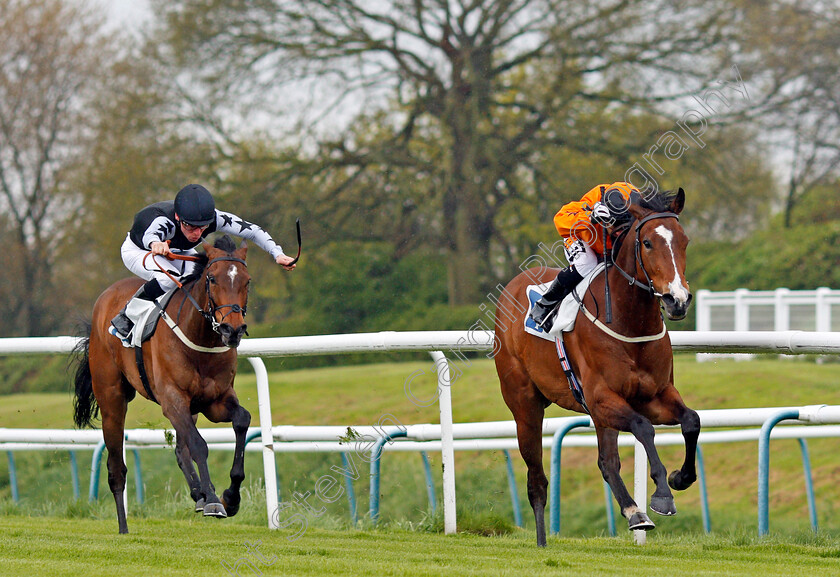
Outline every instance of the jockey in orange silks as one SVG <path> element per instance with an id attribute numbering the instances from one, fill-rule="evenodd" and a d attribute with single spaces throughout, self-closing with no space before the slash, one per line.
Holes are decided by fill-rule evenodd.
<path id="1" fill-rule="evenodd" d="M 559 272 L 557 276 L 541 299 L 535 303 L 531 316 L 539 327 L 549 331 L 553 322 L 550 314 L 561 301 L 573 290 L 575 286 L 603 260 L 605 250 L 611 249 L 611 239 L 603 235 L 604 227 L 611 228 L 627 223 L 631 218 L 627 209 L 631 192 L 638 192 L 637 188 L 627 182 L 616 182 L 611 184 L 601 184 L 588 191 L 581 200 L 564 205 L 554 217 L 554 223 L 561 237 L 565 238 L 564 251 L 570 266 Z"/>

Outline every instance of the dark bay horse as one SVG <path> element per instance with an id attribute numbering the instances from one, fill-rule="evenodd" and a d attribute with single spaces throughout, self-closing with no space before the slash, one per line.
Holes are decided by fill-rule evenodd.
<path id="1" fill-rule="evenodd" d="M 660 304 L 670 319 L 684 319 L 691 299 L 684 273 L 688 239 L 677 218 L 686 201 L 683 189 L 675 193 L 633 193 L 628 209 L 634 220 L 617 241 L 614 262 L 608 273 L 613 320 L 610 325 L 600 325 L 613 332 L 612 336 L 579 310 L 574 330 L 563 336 L 570 361 L 580 381 L 598 440 L 598 465 L 631 529 L 649 530 L 655 527 L 643 509 L 636 506 L 620 476 L 620 461 L 617 442 L 619 431 L 631 432 L 645 448 L 656 487 L 650 503 L 651 510 L 664 515 L 676 514 L 671 488 L 684 491 L 696 480 L 695 451 L 701 423 L 696 412 L 686 407 L 674 384 L 672 348 L 660 312 Z M 527 482 L 528 496 L 535 515 L 538 546 L 546 545 L 544 517 L 547 483 L 542 460 L 542 428 L 545 408 L 552 403 L 574 411 L 586 412 L 574 398 L 552 342 L 527 334 L 522 327 L 526 312 L 506 311 L 517 319 L 511 321 L 506 314 L 497 314 L 495 327 L 496 349 L 495 361 L 503 397 L 516 420 L 519 449 L 528 469 Z M 669 476 L 655 449 L 653 424 L 681 425 L 686 451 L 684 465 Z M 546 268 L 525 270 L 504 288 L 508 297 L 527 306 L 526 286 L 553 280 L 558 271 Z M 594 279 L 582 302 L 601 324 L 606 318 L 604 274 Z"/>
<path id="2" fill-rule="evenodd" d="M 95 302 L 89 335 L 80 343 L 75 382 L 74 420 L 78 427 L 89 426 L 98 409 L 100 413 L 104 440 L 108 450 L 108 482 L 115 499 L 120 533 L 128 533 L 123 498 L 126 479 L 126 466 L 123 460 L 124 429 L 127 406 L 137 393 L 158 403 L 176 431 L 176 459 L 187 480 L 197 510 L 206 516 L 223 517 L 235 515 L 239 510 L 241 484 L 244 479 L 244 459 L 245 437 L 252 417 L 239 403 L 233 384 L 237 361 L 237 347 L 246 329 L 245 316 L 250 279 L 245 262 L 247 247 L 244 243 L 237 249 L 232 240 L 226 236 L 217 240 L 213 248 L 205 243 L 194 279 L 185 283 L 169 302 L 166 312 L 185 336 L 186 342 L 161 320 L 152 338 L 142 345 L 145 370 L 148 377 L 149 391 L 143 386 L 133 350 L 123 347 L 120 340 L 107 332 L 111 321 L 143 282 L 138 278 L 124 279 L 107 288 Z M 212 422 L 232 422 L 236 440 L 230 486 L 219 499 L 211 482 L 207 464 L 208 446 L 194 425 L 200 412 Z"/>

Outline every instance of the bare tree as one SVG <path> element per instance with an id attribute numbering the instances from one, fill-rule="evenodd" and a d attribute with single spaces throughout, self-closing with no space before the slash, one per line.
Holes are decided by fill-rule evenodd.
<path id="1" fill-rule="evenodd" d="M 414 166 L 418 179 L 429 183 L 440 212 L 441 241 L 445 244 L 449 269 L 449 292 L 451 304 L 477 303 L 493 283 L 489 250 L 498 233 L 494 219 L 505 202 L 534 191 L 521 185 L 521 173 L 536 163 L 546 146 L 607 152 L 603 129 L 588 132 L 574 122 L 590 107 L 609 104 L 612 108 L 653 111 L 659 102 L 689 93 L 717 73 L 724 40 L 730 32 L 726 2 L 655 0 L 380 0 L 268 0 L 256 3 L 187 0 L 157 3 L 166 23 L 164 38 L 173 60 L 192 72 L 189 88 L 206 106 L 214 101 L 229 115 L 232 102 L 248 102 L 251 123 L 256 110 L 291 92 L 298 100 L 281 110 L 298 114 L 315 79 L 322 90 L 313 99 L 327 118 L 336 119 L 328 113 L 352 101 L 363 115 L 376 110 L 389 110 L 391 133 L 377 142 L 359 142 L 350 134 L 315 136 L 323 157 L 346 176 L 333 187 L 337 192 L 366 169 Z M 443 143 L 446 151 L 431 165 L 420 160 L 411 143 L 424 136 Z M 611 151 L 630 159 L 631 149 Z"/>
<path id="2" fill-rule="evenodd" d="M 840 21 L 840 7 L 834 2 L 801 3 L 788 0 L 776 0 L 766 3 L 744 3 L 742 31 L 744 56 L 753 59 L 754 77 L 751 82 L 757 97 L 745 115 L 763 127 L 776 149 L 786 181 L 784 187 L 784 224 L 790 227 L 792 212 L 802 198 L 815 187 L 837 178 L 840 170 L 840 77 L 836 74 L 840 66 L 840 36 L 837 32 Z"/>
<path id="3" fill-rule="evenodd" d="M 30 335 L 46 334 L 54 327 L 50 312 L 52 249 L 60 238 L 61 224 L 72 204 L 72 192 L 66 185 L 68 173 L 79 160 L 93 111 L 85 105 L 101 86 L 104 71 L 105 43 L 100 32 L 103 23 L 91 11 L 76 3 L 66 3 L 60 0 L 0 0 L 0 120 L 0 202 L 11 230 L 6 239 L 14 244 L 16 284 L 6 303 L 14 323 L 4 323 L 5 330 Z"/>

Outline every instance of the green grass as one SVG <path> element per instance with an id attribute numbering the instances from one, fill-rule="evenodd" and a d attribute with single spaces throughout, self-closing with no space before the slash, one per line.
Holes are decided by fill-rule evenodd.
<path id="1" fill-rule="evenodd" d="M 199 518 L 135 520 L 130 535 L 116 535 L 112 523 L 86 519 L 49 519 L 13 515 L 2 517 L 3 543 L 0 547 L 0 565 L 3 576 L 25 576 L 158 576 L 251 574 L 324 576 L 337 575 L 371 576 L 404 575 L 556 575 L 623 576 L 637 574 L 651 577 L 681 575 L 703 576 L 836 575 L 840 572 L 840 548 L 835 540 L 804 535 L 792 540 L 759 539 L 741 532 L 712 537 L 651 535 L 645 548 L 633 545 L 631 538 L 549 538 L 547 549 L 537 549 L 529 532 L 519 531 L 511 535 L 490 537 L 462 534 L 451 536 L 401 530 L 340 531 L 312 528 L 294 542 L 281 532 Z"/>
<path id="2" fill-rule="evenodd" d="M 371 425 L 388 413 L 404 423 L 438 422 L 437 406 L 418 407 L 407 400 L 403 384 L 412 374 L 426 373 L 412 381 L 412 391 L 419 398 L 429 397 L 436 387 L 431 361 L 272 372 L 270 376 L 274 424 Z M 695 362 L 693 355 L 678 355 L 675 368 L 677 384 L 689 406 L 700 409 L 840 403 L 836 389 L 840 363 L 816 364 L 813 359 Z M 25 513 L 46 518 L 101 519 L 109 529 L 116 525 L 105 473 L 100 476 L 99 504 L 73 503 L 67 452 L 18 452 L 16 457 L 22 504 L 11 504 L 7 461 L 0 458 L 0 520 Z M 757 453 L 755 442 L 704 446 L 712 527 L 715 534 L 756 531 Z M 456 453 L 459 529 L 481 534 L 519 533 L 513 526 L 504 455 L 498 451 Z M 566 537 L 597 537 L 606 534 L 603 490 L 594 448 L 567 448 L 563 450 L 562 535 Z M 383 526 L 435 532 L 441 529 L 440 516 L 429 513 L 420 457 L 415 454 L 387 453 L 382 465 L 382 522 Z M 129 526 L 150 519 L 181 521 L 191 518 L 185 483 L 171 451 L 141 451 L 146 502 L 142 507 L 133 502 L 133 456 L 128 457 L 130 513 Z M 771 445 L 770 530 L 793 536 L 810 530 L 797 441 L 776 441 Z M 503 420 L 512 418 L 501 398 L 492 362 L 485 359 L 457 365 L 464 373 L 453 382 L 453 410 L 456 422 Z M 71 397 L 69 393 L 5 395 L 0 410 L 0 425 L 8 427 L 71 428 Z M 820 526 L 825 535 L 839 535 L 840 470 L 835 439 L 809 440 Z M 290 500 L 293 492 L 314 492 L 315 483 L 341 461 L 334 454 L 277 454 L 281 499 Z M 244 504 L 238 517 L 223 522 L 226 526 L 241 525 L 257 531 L 265 525 L 262 461 L 257 453 L 247 453 Z M 702 531 L 698 485 L 675 495 L 679 516 L 655 519 L 658 535 L 692 535 Z M 129 406 L 128 427 L 168 427 L 157 405 L 138 399 Z M 327 506 L 327 513 L 312 524 L 322 530 L 351 529 L 344 497 Z M 258 420 L 254 374 L 241 372 L 236 385 L 242 403 Z M 516 452 L 512 453 L 527 535 L 533 532 L 533 521 L 525 492 L 525 467 Z M 211 453 L 210 468 L 217 487 L 225 485 L 232 453 Z M 355 488 L 360 518 L 368 508 L 368 475 L 364 467 Z M 88 494 L 90 452 L 78 452 L 82 498 Z M 669 470 L 679 466 L 683 449 L 665 446 L 660 452 Z M 632 450 L 622 449 L 625 483 L 632 484 Z M 439 455 L 430 454 L 438 499 L 441 495 Z M 547 416 L 572 414 L 553 406 Z M 618 529 L 623 532 L 626 524 L 619 516 Z M 202 418 L 199 427 L 213 426 Z"/>

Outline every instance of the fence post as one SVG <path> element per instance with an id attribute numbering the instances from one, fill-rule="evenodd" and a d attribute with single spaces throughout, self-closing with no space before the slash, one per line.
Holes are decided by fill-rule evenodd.
<path id="1" fill-rule="evenodd" d="M 99 442 L 93 452 L 91 464 L 91 470 L 89 494 L 89 501 L 93 502 L 98 499 L 99 481 L 101 457 L 105 449 L 105 442 L 104 439 Z"/>
<path id="2" fill-rule="evenodd" d="M 704 465 L 702 452 L 699 442 L 696 448 L 696 456 L 701 505 L 702 519 L 704 530 L 707 534 L 711 532 L 711 524 L 706 485 Z"/>
<path id="3" fill-rule="evenodd" d="M 15 461 L 14 456 L 12 451 L 7 451 L 7 454 L 9 466 L 9 475 L 11 492 L 12 498 L 15 503 L 19 503 L 19 495 L 16 471 Z"/>
<path id="4" fill-rule="evenodd" d="M 371 450 L 370 483 L 370 518 L 374 525 L 378 522 L 379 514 L 380 490 L 380 463 L 384 445 L 392 439 L 407 436 L 407 431 L 398 429 L 390 433 L 387 433 L 376 442 Z"/>
<path id="5" fill-rule="evenodd" d="M 428 499 L 432 514 L 436 513 L 436 505 L 435 488 L 430 465 L 427 453 L 424 451 L 420 452 L 423 464 L 427 488 Z"/>
<path id="6" fill-rule="evenodd" d="M 348 504 L 352 521 L 355 527 L 358 520 L 354 486 L 352 476 L 348 474 L 349 475 L 344 475 L 345 479 L 345 484 L 348 497 Z M 353 468 L 350 463 L 346 452 L 342 451 L 341 453 L 342 465 L 345 471 L 351 471 Z"/>
<path id="7" fill-rule="evenodd" d="M 647 488 L 648 462 L 646 452 L 642 444 L 637 440 L 635 440 L 634 447 L 634 499 L 640 510 L 647 512 Z M 646 545 L 646 531 L 642 530 L 634 530 L 634 540 L 637 545 Z"/>
<path id="8" fill-rule="evenodd" d="M 71 475 L 74 499 L 74 500 L 78 500 L 80 497 L 80 488 L 78 470 L 77 461 L 75 451 L 71 450 L 70 449 L 69 453 L 71 469 Z"/>
<path id="9" fill-rule="evenodd" d="M 554 434 L 551 447 L 551 457 L 549 477 L 549 530 L 550 534 L 558 534 L 560 531 L 560 510 L 561 476 L 561 457 L 562 443 L 564 438 L 569 431 L 575 428 L 586 427 L 593 427 L 592 422 L 590 417 L 573 417 L 566 421 Z"/>
<path id="10" fill-rule="evenodd" d="M 449 368 L 446 356 L 440 351 L 431 351 L 430 354 L 435 363 L 438 377 L 438 399 L 440 415 L 441 433 L 441 450 L 443 474 L 444 534 L 454 534 L 457 530 L 455 480 L 455 468 L 453 442 L 453 431 L 452 427 L 453 419 L 451 401 L 451 381 Z"/>
<path id="11" fill-rule="evenodd" d="M 818 532 L 818 521 L 811 469 L 808 449 L 806 441 L 801 438 L 798 440 L 802 457 L 803 466 L 810 521 L 813 532 Z"/>
<path id="12" fill-rule="evenodd" d="M 267 370 L 261 358 L 257 357 L 247 357 L 256 375 L 259 413 L 264 472 L 266 510 L 269 529 L 279 529 L 279 519 L 274 514 L 279 508 L 276 475 L 276 468 L 273 441 L 272 424 Z"/>
<path id="13" fill-rule="evenodd" d="M 761 427 L 758 445 L 758 535 L 763 536 L 767 534 L 769 529 L 769 442 L 772 429 L 782 420 L 799 418 L 799 409 L 783 410 L 768 418 Z"/>
<path id="14" fill-rule="evenodd" d="M 790 326 L 789 304 L 787 298 L 790 292 L 788 288 L 781 287 L 774 290 L 774 331 L 788 331 Z"/>
<path id="15" fill-rule="evenodd" d="M 503 452 L 505 456 L 509 487 L 511 498 L 515 525 L 521 528 L 524 527 L 521 509 L 519 501 L 517 488 L 510 453 L 506 448 Z"/>
<path id="16" fill-rule="evenodd" d="M 828 299 L 832 291 L 829 287 L 820 287 L 816 289 L 816 332 L 829 332 L 831 329 L 831 305 Z"/>

